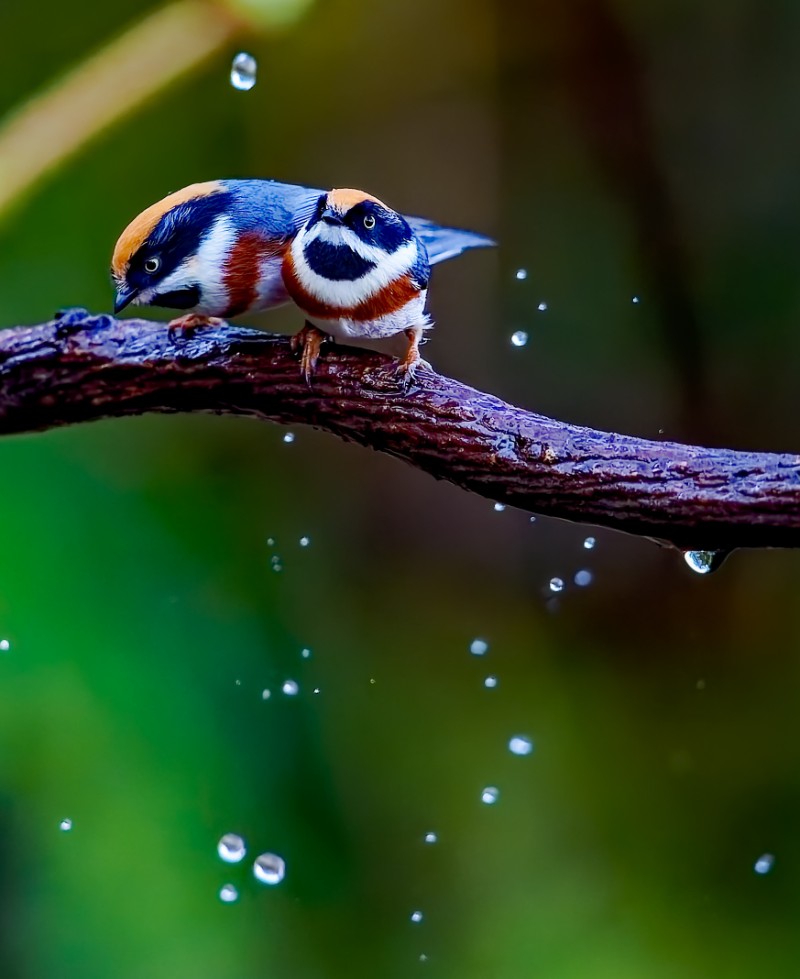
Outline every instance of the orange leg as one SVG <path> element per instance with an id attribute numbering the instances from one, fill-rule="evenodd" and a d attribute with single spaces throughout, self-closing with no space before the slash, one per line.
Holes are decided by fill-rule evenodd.
<path id="1" fill-rule="evenodd" d="M 292 337 L 290 342 L 292 350 L 295 354 L 300 354 L 301 370 L 309 386 L 318 361 L 321 346 L 328 338 L 324 333 L 310 323 L 306 323 L 298 333 Z"/>
<path id="2" fill-rule="evenodd" d="M 196 313 L 190 313 L 172 320 L 168 323 L 168 332 L 171 340 L 175 341 L 176 337 L 181 334 L 190 335 L 195 330 L 204 326 L 221 326 L 225 324 L 225 320 L 221 318 L 201 315 Z"/>
<path id="3" fill-rule="evenodd" d="M 413 382 L 416 370 L 422 360 L 419 350 L 420 341 L 423 335 L 423 329 L 420 327 L 416 327 L 405 330 L 404 332 L 409 342 L 407 350 L 404 356 L 400 361 L 397 368 L 397 373 L 402 377 L 404 388 L 408 388 Z"/>

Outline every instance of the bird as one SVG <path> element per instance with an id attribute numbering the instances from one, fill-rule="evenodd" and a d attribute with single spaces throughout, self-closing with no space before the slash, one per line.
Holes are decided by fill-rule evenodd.
<path id="1" fill-rule="evenodd" d="M 349 342 L 393 339 L 399 373 L 407 384 L 420 361 L 419 344 L 431 323 L 425 308 L 430 267 L 470 249 L 493 246 L 494 242 L 484 235 L 402 215 L 368 193 L 351 189 L 322 190 L 273 180 L 227 179 L 193 183 L 154 203 L 133 219 L 120 235 L 112 254 L 111 273 L 116 289 L 114 312 L 119 313 L 129 305 L 165 307 L 182 313 L 169 324 L 173 333 L 268 309 L 293 301 L 307 317 L 304 326 L 291 340 L 307 382 L 311 381 L 323 342 L 330 337 Z"/>

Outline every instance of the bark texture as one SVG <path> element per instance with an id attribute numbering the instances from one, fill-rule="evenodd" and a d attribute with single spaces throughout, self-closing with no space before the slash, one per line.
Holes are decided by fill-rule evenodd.
<path id="1" fill-rule="evenodd" d="M 325 349 L 312 385 L 305 384 L 287 338 L 231 326 L 201 328 L 190 336 L 172 338 L 165 324 L 143 320 L 119 320 L 75 310 L 50 323 L 0 332 L 0 434 L 30 432 L 99 419 L 153 412 L 208 412 L 244 415 L 285 424 L 307 424 L 392 455 L 420 469 L 487 498 L 533 512 L 603 526 L 668 542 L 682 549 L 727 551 L 737 547 L 800 547 L 800 456 L 710 448 L 641 439 L 577 426 L 526 411 L 423 367 L 407 393 L 398 385 L 391 360 L 379 354 L 339 347 Z"/>

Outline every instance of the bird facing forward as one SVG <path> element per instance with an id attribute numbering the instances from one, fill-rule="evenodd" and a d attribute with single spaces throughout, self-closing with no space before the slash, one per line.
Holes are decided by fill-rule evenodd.
<path id="1" fill-rule="evenodd" d="M 406 218 L 367 193 L 354 190 L 321 191 L 301 186 L 261 180 L 224 180 L 194 184 L 172 194 L 139 214 L 122 233 L 115 247 L 111 269 L 116 288 L 115 313 L 131 304 L 159 306 L 182 311 L 184 315 L 170 323 L 172 328 L 189 328 L 246 313 L 255 313 L 293 300 L 306 316 L 306 326 L 291 340 L 307 380 L 313 375 L 322 342 L 329 337 L 354 342 L 399 338 L 392 352 L 400 356 L 399 371 L 409 379 L 419 361 L 418 342 L 431 323 L 424 309 L 431 266 L 472 248 L 492 246 L 492 240 L 472 232 L 440 226 L 420 218 Z"/>

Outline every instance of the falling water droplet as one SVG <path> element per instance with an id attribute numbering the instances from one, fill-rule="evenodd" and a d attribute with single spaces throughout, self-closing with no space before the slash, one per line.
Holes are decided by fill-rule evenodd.
<path id="1" fill-rule="evenodd" d="M 590 550 L 595 548 L 596 544 L 596 540 L 593 536 L 589 536 L 583 541 L 583 545 L 584 549 Z"/>
<path id="2" fill-rule="evenodd" d="M 754 865 L 754 871 L 760 875 L 764 875 L 770 872 L 773 867 L 775 860 L 774 854 L 769 853 L 765 853 L 757 859 Z"/>
<path id="3" fill-rule="evenodd" d="M 5 652 L 10 650 L 10 641 L 7 639 L 2 639 L 0 642 L 0 651 Z"/>
<path id="4" fill-rule="evenodd" d="M 575 584 L 580 587 L 586 587 L 591 584 L 593 577 L 592 572 L 584 569 L 575 573 L 574 580 Z"/>
<path id="5" fill-rule="evenodd" d="M 553 577 L 549 582 L 549 588 L 551 592 L 556 593 L 560 593 L 564 588 L 564 580 L 558 577 Z"/>
<path id="6" fill-rule="evenodd" d="M 245 52 L 240 52 L 234 58 L 232 62 L 230 77 L 231 85 L 238 90 L 243 91 L 247 91 L 253 88 L 256 83 L 257 71 L 257 61 L 253 56 Z"/>
<path id="7" fill-rule="evenodd" d="M 310 648 L 303 648 L 301 651 L 301 657 L 304 659 L 309 659 L 311 656 L 311 652 Z"/>
<path id="8" fill-rule="evenodd" d="M 540 302 L 537 307 L 538 311 L 543 312 L 547 311 L 549 305 L 545 302 Z"/>
<path id="9" fill-rule="evenodd" d="M 293 696 L 298 694 L 299 690 L 299 685 L 295 680 L 287 679 L 282 686 L 282 692 L 288 696 Z"/>
<path id="10" fill-rule="evenodd" d="M 491 689 L 497 687 L 498 683 L 498 678 L 493 675 L 488 675 L 484 680 L 484 687 Z"/>
<path id="11" fill-rule="evenodd" d="M 496 803 L 499 797 L 499 788 L 492 786 L 488 786 L 482 790 L 481 797 L 482 802 L 487 805 L 492 805 Z"/>
<path id="12" fill-rule="evenodd" d="M 244 839 L 239 835 L 232 833 L 226 833 L 220 839 L 217 845 L 217 851 L 220 858 L 227 863 L 238 863 L 246 856 L 246 845 Z"/>
<path id="13" fill-rule="evenodd" d="M 262 690 L 262 695 L 261 693 L 262 700 L 268 700 L 271 696 L 271 691 L 267 688 L 266 688 Z"/>
<path id="14" fill-rule="evenodd" d="M 428 958 L 427 954 L 423 953 L 422 952 L 419 956 L 419 961 L 422 962 L 427 962 Z"/>
<path id="15" fill-rule="evenodd" d="M 485 655 L 489 648 L 488 642 L 483 639 L 477 638 L 471 642 L 470 651 L 473 655 L 480 656 Z"/>
<path id="16" fill-rule="evenodd" d="M 268 539 L 267 537 L 267 545 L 271 547 L 275 545 L 275 540 L 273 537 L 269 537 Z"/>
<path id="17" fill-rule="evenodd" d="M 311 542 L 310 537 L 306 536 L 302 536 L 299 541 L 299 545 L 304 548 L 309 546 Z"/>
<path id="18" fill-rule="evenodd" d="M 528 755 L 532 753 L 534 747 L 532 739 L 523 735 L 518 735 L 512 737 L 509 741 L 508 746 L 510 751 L 514 754 L 520 756 Z"/>
<path id="19" fill-rule="evenodd" d="M 295 440 L 295 434 L 291 432 L 286 432 L 283 437 L 283 442 L 287 444 L 292 444 Z"/>
<path id="20" fill-rule="evenodd" d="M 529 337 L 528 333 L 522 330 L 518 330 L 511 334 L 511 343 L 513 346 L 518 348 L 523 347 L 527 344 Z"/>
<path id="21" fill-rule="evenodd" d="M 697 574 L 707 574 L 716 571 L 724 562 L 728 555 L 727 551 L 698 550 L 684 552 L 684 559 L 689 568 Z"/>
<path id="22" fill-rule="evenodd" d="M 438 840 L 438 835 L 432 831 L 425 834 L 424 841 L 427 844 L 435 844 Z"/>
<path id="23" fill-rule="evenodd" d="M 284 879 L 286 870 L 285 861 L 278 855 L 271 853 L 263 853 L 255 861 L 253 867 L 253 872 L 256 879 L 263 883 L 271 885 L 275 885 L 279 883 Z"/>
<path id="24" fill-rule="evenodd" d="M 277 573 L 281 572 L 283 569 L 282 563 L 280 557 L 277 555 L 273 555 L 270 559 L 270 564 L 273 571 Z"/>
<path id="25" fill-rule="evenodd" d="M 73 822 L 71 818 L 65 818 L 60 821 L 59 826 L 60 831 L 64 832 L 68 832 L 72 830 L 73 826 Z"/>
<path id="26" fill-rule="evenodd" d="M 640 297 L 638 296 L 633 296 L 632 299 L 632 303 L 635 304 L 639 304 L 640 302 Z"/>
<path id="27" fill-rule="evenodd" d="M 494 508 L 495 512 L 503 512 L 506 508 L 507 507 L 503 504 L 498 502 L 494 504 Z"/>
<path id="28" fill-rule="evenodd" d="M 224 903 L 232 903 L 238 900 L 239 895 L 236 887 L 232 884 L 225 884 L 220 888 L 219 895 L 220 900 Z"/>
<path id="29" fill-rule="evenodd" d="M 410 920 L 415 923 L 418 923 L 422 921 L 424 916 L 422 912 L 417 910 L 417 911 L 412 912 L 410 916 Z"/>
<path id="30" fill-rule="evenodd" d="M 515 273 L 515 278 L 521 281 L 527 279 L 528 274 L 527 270 L 523 268 L 518 268 Z"/>

